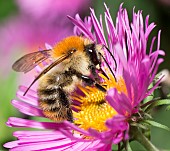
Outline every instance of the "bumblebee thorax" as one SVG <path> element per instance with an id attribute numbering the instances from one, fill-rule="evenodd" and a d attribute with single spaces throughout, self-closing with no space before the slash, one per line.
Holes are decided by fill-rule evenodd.
<path id="1" fill-rule="evenodd" d="M 76 36 L 71 36 L 69 37 L 68 37 L 64 39 L 58 43 L 53 47 L 53 52 L 52 56 L 53 58 L 57 58 L 63 55 L 68 53 L 70 50 L 74 49 L 78 51 L 83 51 L 84 49 L 84 41 L 82 37 Z"/>

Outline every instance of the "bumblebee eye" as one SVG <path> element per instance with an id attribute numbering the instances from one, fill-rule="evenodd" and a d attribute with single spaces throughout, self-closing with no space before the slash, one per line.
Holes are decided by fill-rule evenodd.
<path id="1" fill-rule="evenodd" d="M 96 52 L 95 45 L 96 44 L 90 44 L 86 46 L 85 45 L 85 50 L 91 61 L 94 65 L 96 65 L 100 64 L 100 62 Z"/>

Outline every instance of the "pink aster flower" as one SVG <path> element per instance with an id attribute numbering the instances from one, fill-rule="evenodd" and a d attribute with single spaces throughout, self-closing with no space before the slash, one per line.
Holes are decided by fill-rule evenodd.
<path id="1" fill-rule="evenodd" d="M 91 18 L 83 22 L 77 14 L 75 18 L 76 19 L 69 17 L 76 26 L 75 29 L 77 33 L 82 33 L 86 36 L 103 45 L 107 47 L 113 55 L 114 59 L 106 49 L 105 51 L 105 56 L 108 63 L 115 77 L 117 82 L 121 79 L 124 81 L 126 89 L 124 92 L 114 87 L 109 88 L 107 92 L 106 99 L 111 106 L 116 110 L 117 114 L 118 115 L 114 116 L 106 121 L 106 125 L 111 131 L 115 131 L 115 127 L 118 127 L 116 131 L 120 131 L 120 138 L 117 143 L 122 140 L 129 138 L 128 133 L 130 127 L 129 123 L 133 121 L 133 115 L 139 112 L 140 108 L 139 107 L 142 101 L 152 93 L 156 89 L 160 82 L 159 79 L 154 86 L 149 89 L 149 87 L 153 82 L 155 78 L 158 67 L 163 62 L 163 58 L 158 58 L 159 55 L 164 55 L 164 51 L 160 49 L 160 37 L 161 31 L 158 32 L 158 36 L 153 37 L 151 44 L 148 43 L 148 39 L 151 32 L 156 25 L 153 23 L 149 24 L 149 16 L 146 17 L 144 22 L 142 15 L 142 11 L 138 11 L 137 13 L 133 12 L 132 22 L 130 22 L 128 17 L 127 10 L 122 8 L 121 4 L 117 16 L 115 26 L 114 24 L 108 8 L 105 5 L 106 9 L 105 16 L 104 16 L 106 28 L 106 34 L 103 29 L 102 15 L 99 21 L 96 17 L 93 8 L 91 11 Z M 157 46 L 155 50 L 153 50 L 153 46 L 155 41 L 157 37 Z M 115 133 L 110 133 L 110 139 L 114 134 Z M 103 68 L 105 68 L 107 64 L 103 63 Z M 93 26 L 94 32 L 91 31 Z M 91 21 L 91 28 L 89 25 Z M 100 135 L 97 131 L 96 133 Z M 111 140 L 114 142 L 114 139 Z"/>
<path id="2" fill-rule="evenodd" d="M 130 22 L 127 14 L 127 10 L 122 8 L 121 4 L 114 24 L 108 9 L 105 5 L 106 10 L 104 16 L 105 21 L 102 23 L 102 17 L 98 20 L 93 9 L 91 9 L 91 15 L 83 21 L 77 14 L 75 18 L 69 17 L 75 25 L 75 34 L 81 34 L 106 47 L 105 52 L 105 56 L 106 62 L 103 62 L 102 67 L 106 73 L 107 77 L 101 74 L 101 85 L 106 86 L 107 93 L 102 92 L 94 87 L 77 87 L 82 91 L 81 95 L 79 92 L 72 94 L 74 123 L 66 121 L 62 123 L 48 122 L 41 122 L 33 120 L 22 119 L 14 117 L 9 118 L 7 125 L 14 127 L 23 127 L 43 129 L 43 131 L 18 131 L 13 134 L 18 138 L 18 140 L 4 144 L 4 146 L 14 151 L 25 150 L 96 150 L 107 151 L 112 149 L 112 144 L 118 144 L 132 138 L 129 131 L 132 130 L 131 124 L 140 122 L 144 118 L 142 114 L 140 106 L 143 100 L 153 92 L 161 81 L 159 79 L 151 89 L 148 87 L 153 83 L 159 64 L 164 60 L 157 57 L 165 54 L 160 48 L 160 31 L 158 32 L 158 36 L 153 38 L 151 44 L 148 43 L 149 35 L 155 26 L 154 23 L 149 24 L 149 16 L 146 17 L 145 22 L 143 19 L 141 10 L 137 12 L 133 11 L 133 15 L 132 22 Z M 13 100 L 12 103 L 20 112 L 32 116 L 37 116 L 45 118 L 41 110 L 38 106 L 38 99 L 36 91 L 30 90 L 26 96 L 22 96 L 26 89 L 27 88 L 21 86 L 16 96 L 23 101 Z M 155 51 L 153 47 L 153 46 L 157 37 L 157 46 Z M 106 32 L 103 31 L 104 22 L 106 26 Z M 109 68 L 107 65 L 108 62 Z"/>

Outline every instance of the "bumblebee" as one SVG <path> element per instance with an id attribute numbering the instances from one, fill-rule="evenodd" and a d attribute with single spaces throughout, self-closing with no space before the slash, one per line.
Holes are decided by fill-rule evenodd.
<path id="1" fill-rule="evenodd" d="M 44 50 L 31 53 L 25 55 L 15 62 L 12 67 L 15 71 L 27 73 L 39 64 L 48 59 L 52 59 L 54 61 L 50 65 L 43 70 L 34 80 L 28 88 L 24 94 L 25 95 L 32 85 L 38 80 L 39 82 L 37 90 L 39 100 L 39 105 L 43 112 L 45 116 L 57 122 L 61 122 L 67 120 L 73 123 L 73 116 L 72 114 L 70 94 L 74 92 L 78 84 L 83 85 L 83 84 L 91 86 L 95 86 L 102 91 L 106 90 L 99 83 L 98 76 L 97 72 L 102 70 L 100 66 L 102 61 L 103 53 L 103 48 L 100 44 L 95 44 L 91 39 L 85 38 L 81 36 L 71 36 L 67 37 L 56 44 L 52 49 L 48 50 Z"/>

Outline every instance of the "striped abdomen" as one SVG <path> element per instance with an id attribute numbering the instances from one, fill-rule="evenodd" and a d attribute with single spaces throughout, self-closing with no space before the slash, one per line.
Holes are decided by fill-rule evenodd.
<path id="1" fill-rule="evenodd" d="M 45 116 L 55 121 L 60 122 L 66 120 L 73 122 L 73 118 L 72 111 L 70 105 L 71 105 L 71 101 L 69 99 L 69 94 L 74 89 L 73 77 L 65 74 L 57 74 L 53 75 L 48 75 L 41 79 L 38 90 L 39 101 L 39 105 L 42 109 Z"/>

